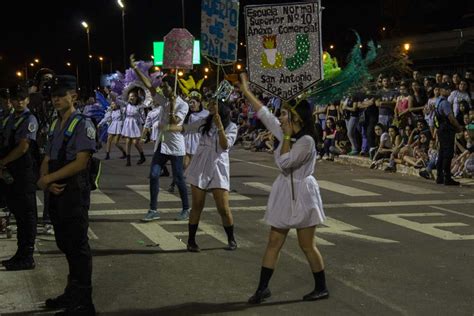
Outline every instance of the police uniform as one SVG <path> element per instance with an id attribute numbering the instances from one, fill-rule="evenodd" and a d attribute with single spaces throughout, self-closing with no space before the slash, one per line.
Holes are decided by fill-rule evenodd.
<path id="1" fill-rule="evenodd" d="M 26 108 L 22 113 L 12 113 L 3 119 L 1 124 L 2 130 L 2 149 L 0 154 L 0 158 L 4 158 L 13 150 L 17 147 L 21 140 L 27 139 L 29 142 L 29 148 L 27 152 L 19 158 L 7 164 L 5 170 L 10 173 L 13 179 L 13 183 L 7 184 L 3 181 L 2 189 L 5 193 L 7 207 L 14 214 L 17 225 L 17 241 L 18 249 L 16 254 L 9 260 L 1 261 L 7 270 L 20 270 L 33 269 L 35 265 L 33 257 L 34 247 L 36 235 L 37 213 L 36 197 L 35 193 L 36 189 L 36 181 L 35 164 L 32 154 L 32 148 L 36 139 L 38 127 L 38 122 L 34 115 Z M 25 89 L 23 95 L 18 95 L 22 100 L 29 95 Z M 16 93 L 10 90 L 11 97 Z"/>
<path id="2" fill-rule="evenodd" d="M 1 125 L 4 119 L 10 114 L 12 110 L 4 105 L 5 104 L 0 104 L 0 130 L 4 129 Z M 6 197 L 5 192 L 6 190 L 5 185 L 2 180 L 1 182 L 0 180 L 0 209 L 5 208 L 6 206 Z M 3 102 L 8 103 L 9 95 L 8 89 L 6 89 L 2 88 L 1 90 L 0 88 L 0 99 L 3 99 Z M 3 136 L 3 134 L 0 134 L 0 151 L 3 145 L 3 141 L 1 139 Z"/>
<path id="3" fill-rule="evenodd" d="M 57 247 L 66 255 L 69 267 L 68 284 L 63 298 L 50 299 L 46 301 L 47 307 L 60 307 L 77 308 L 77 306 L 86 306 L 87 315 L 91 314 L 90 305 L 93 309 L 91 294 L 92 257 L 87 234 L 89 225 L 88 212 L 90 204 L 90 193 L 91 187 L 87 168 L 72 177 L 55 182 L 59 184 L 66 184 L 64 191 L 57 195 L 49 193 L 49 206 L 51 221 L 54 227 Z M 48 138 L 48 145 L 46 149 L 46 154 L 49 158 L 48 173 L 52 173 L 62 168 L 76 159 L 76 155 L 81 152 L 95 153 L 96 149 L 96 129 L 90 119 L 75 111 L 71 115 L 63 126 L 60 118 L 53 122 L 50 128 Z M 68 86 L 69 76 L 59 77 L 59 83 L 53 83 L 52 93 L 54 96 L 54 89 L 60 89 Z M 67 90 L 75 90 L 75 82 Z"/>
<path id="4" fill-rule="evenodd" d="M 452 181 L 451 176 L 451 161 L 454 155 L 455 138 L 456 130 L 449 120 L 448 118 L 449 114 L 453 112 L 450 102 L 448 101 L 446 97 L 440 97 L 438 100 L 436 105 L 435 116 L 437 123 L 437 132 L 439 144 L 440 144 L 439 153 L 437 164 L 437 183 L 445 183 Z"/>

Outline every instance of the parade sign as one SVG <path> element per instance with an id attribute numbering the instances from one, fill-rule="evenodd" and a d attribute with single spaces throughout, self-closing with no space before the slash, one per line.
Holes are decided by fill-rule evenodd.
<path id="1" fill-rule="evenodd" d="M 287 101 L 297 96 L 322 79 L 321 19 L 320 12 L 321 12 L 320 1 L 306 2 L 272 5 L 246 6 L 245 11 L 247 56 L 247 62 L 249 81 L 268 92 Z"/>
<path id="2" fill-rule="evenodd" d="M 193 35 L 183 28 L 173 28 L 164 38 L 164 55 L 163 68 L 168 69 L 193 69 L 193 47 L 194 39 Z"/>
<path id="3" fill-rule="evenodd" d="M 237 60 L 239 11 L 239 4 L 238 0 L 202 0 L 201 7 L 201 51 L 203 55 L 215 58 L 222 61 L 228 61 L 233 62 Z"/>

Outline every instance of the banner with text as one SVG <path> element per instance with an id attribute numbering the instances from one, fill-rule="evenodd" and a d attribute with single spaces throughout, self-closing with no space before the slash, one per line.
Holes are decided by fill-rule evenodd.
<path id="1" fill-rule="evenodd" d="M 239 6 L 238 0 L 202 0 L 201 7 L 201 53 L 206 56 L 215 58 L 222 61 L 232 62 L 237 60 L 238 40 Z"/>
<path id="2" fill-rule="evenodd" d="M 322 79 L 321 19 L 321 12 L 320 1 L 285 4 L 249 6 L 245 7 L 247 62 L 249 81 L 266 91 L 285 100 L 289 100 L 297 96 Z"/>

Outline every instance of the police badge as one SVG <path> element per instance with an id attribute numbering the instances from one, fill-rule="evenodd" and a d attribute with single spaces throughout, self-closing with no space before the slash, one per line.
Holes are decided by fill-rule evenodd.
<path id="1" fill-rule="evenodd" d="M 96 138 L 96 133 L 95 128 L 91 126 L 86 129 L 87 137 L 92 140 Z"/>
<path id="2" fill-rule="evenodd" d="M 37 124 L 33 122 L 30 122 L 28 125 L 28 130 L 30 133 L 34 133 L 37 129 Z"/>

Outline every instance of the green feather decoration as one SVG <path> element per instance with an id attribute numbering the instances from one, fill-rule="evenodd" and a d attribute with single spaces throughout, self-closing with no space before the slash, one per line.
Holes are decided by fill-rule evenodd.
<path id="1" fill-rule="evenodd" d="M 308 98 L 313 104 L 320 105 L 328 104 L 337 100 L 339 100 L 350 93 L 364 86 L 365 83 L 372 78 L 369 72 L 369 65 L 374 61 L 377 56 L 377 50 L 372 40 L 368 44 L 368 51 L 364 59 L 361 48 L 361 40 L 359 35 L 356 33 L 357 42 L 349 55 L 347 66 L 338 74 L 332 77 L 326 78 L 317 84 L 313 89 L 302 96 Z"/>

